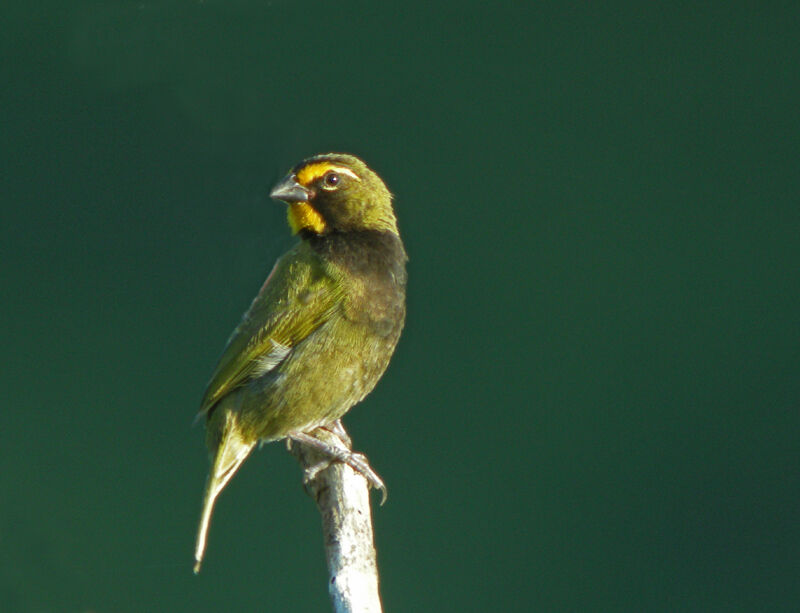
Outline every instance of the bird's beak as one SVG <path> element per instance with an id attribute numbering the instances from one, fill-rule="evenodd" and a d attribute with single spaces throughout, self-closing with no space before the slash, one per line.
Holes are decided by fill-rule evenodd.
<path id="1" fill-rule="evenodd" d="M 313 191 L 305 187 L 298 183 L 294 175 L 292 173 L 274 187 L 270 194 L 271 198 L 289 203 L 306 202 L 310 200 L 313 196 Z"/>

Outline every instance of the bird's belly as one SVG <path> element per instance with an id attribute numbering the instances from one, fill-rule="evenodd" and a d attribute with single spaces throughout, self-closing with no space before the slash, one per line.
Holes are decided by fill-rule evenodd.
<path id="1" fill-rule="evenodd" d="M 369 333 L 361 327 L 339 320 L 337 332 L 319 336 L 295 348 L 289 358 L 275 371 L 250 382 L 243 391 L 240 412 L 241 424 L 262 440 L 277 440 L 285 437 L 292 431 L 308 431 L 339 418 L 371 391 L 385 370 L 397 340 L 395 335 L 382 337 Z"/>

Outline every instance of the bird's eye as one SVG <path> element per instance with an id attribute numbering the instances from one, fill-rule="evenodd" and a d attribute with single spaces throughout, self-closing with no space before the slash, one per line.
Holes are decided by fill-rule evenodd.
<path id="1" fill-rule="evenodd" d="M 325 175 L 323 179 L 325 187 L 330 188 L 334 188 L 340 183 L 341 179 L 337 173 L 333 172 L 330 172 Z"/>

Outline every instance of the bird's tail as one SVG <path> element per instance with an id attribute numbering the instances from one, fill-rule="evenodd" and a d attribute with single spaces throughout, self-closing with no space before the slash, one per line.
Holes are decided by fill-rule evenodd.
<path id="1" fill-rule="evenodd" d="M 201 517 L 198 530 L 195 553 L 194 574 L 198 573 L 201 566 L 206 546 L 208 529 L 215 502 L 219 494 L 247 457 L 255 446 L 255 442 L 245 442 L 242 438 L 239 428 L 235 425 L 235 419 L 232 414 L 228 414 L 221 441 L 218 447 L 207 479 Z"/>

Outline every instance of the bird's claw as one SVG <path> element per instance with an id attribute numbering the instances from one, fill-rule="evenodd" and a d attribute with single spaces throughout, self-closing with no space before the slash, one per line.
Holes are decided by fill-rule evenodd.
<path id="1" fill-rule="evenodd" d="M 369 486 L 382 492 L 380 504 L 384 504 L 388 496 L 388 492 L 385 484 L 381 477 L 374 471 L 365 455 L 351 450 L 351 441 L 340 421 L 338 420 L 321 429 L 333 436 L 333 440 L 326 436 L 324 440 L 314 435 L 303 432 L 292 432 L 287 439 L 287 447 L 291 448 L 291 441 L 302 443 L 316 450 L 326 458 L 304 469 L 304 485 L 308 483 L 317 477 L 320 472 L 330 466 L 334 460 L 347 464 L 366 479 Z"/>
<path id="2" fill-rule="evenodd" d="M 381 492 L 381 499 L 380 504 L 381 506 L 386 502 L 388 495 L 388 491 L 384 482 L 380 476 L 376 473 L 369 463 L 368 459 L 364 454 L 355 452 L 350 452 L 349 456 L 343 460 L 346 463 L 365 478 L 371 487 Z"/>

